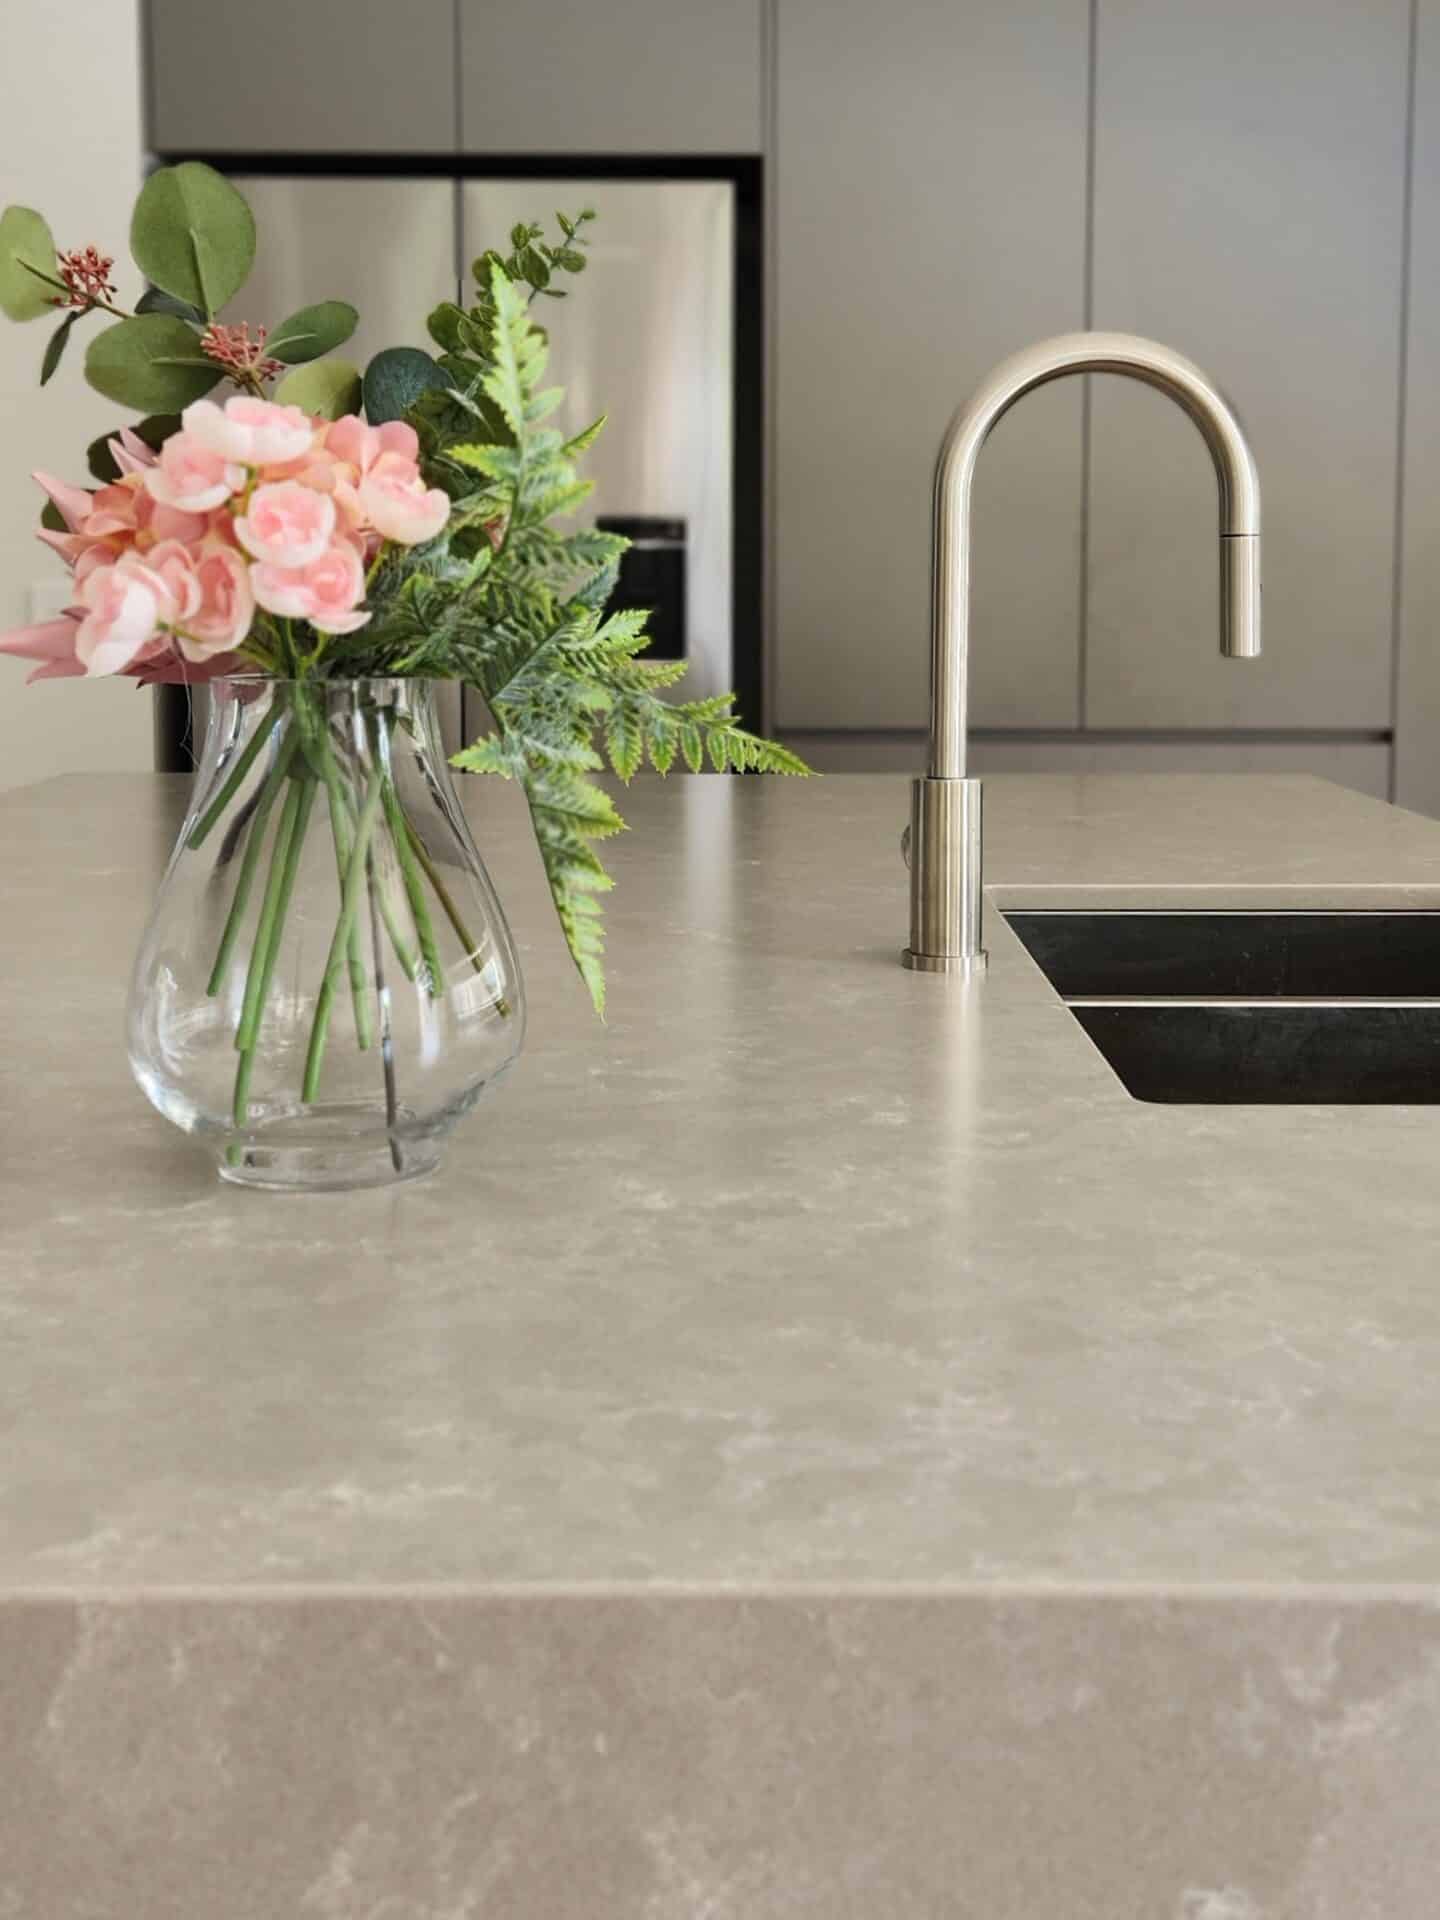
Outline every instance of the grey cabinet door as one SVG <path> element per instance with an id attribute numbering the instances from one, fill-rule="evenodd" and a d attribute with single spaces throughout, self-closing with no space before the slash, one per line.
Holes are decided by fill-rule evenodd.
<path id="1" fill-rule="evenodd" d="M 1082 324 L 1088 42 L 1085 9 L 1066 0 L 972 0 L 963 8 L 928 0 L 778 0 L 774 536 L 775 716 L 784 727 L 917 727 L 927 717 L 930 496 L 934 459 L 948 417 L 992 364 L 1022 344 Z M 1082 391 L 1073 381 L 1035 393 L 999 425 L 977 478 L 971 713 L 977 725 L 1071 726 L 1077 718 Z"/>
<path id="2" fill-rule="evenodd" d="M 1118 378 L 1094 383 L 1088 624 L 1088 724 L 1104 727 L 1254 726 L 1379 727 L 1389 725 L 1409 5 L 1403 0 L 1099 0 L 1094 219 L 1094 324 L 1158 337 L 1194 357 L 1227 391 L 1252 437 L 1263 487 L 1265 658 L 1245 665 L 1217 657 L 1216 488 L 1196 430 L 1163 397 Z"/>
<path id="3" fill-rule="evenodd" d="M 456 140 L 453 0 L 407 0 L 402 7 L 376 0 L 247 0 L 241 5 L 223 5 L 220 0 L 148 0 L 149 144 L 158 152 L 303 152 L 374 153 L 452 151 Z"/>
<path id="4" fill-rule="evenodd" d="M 1395 798 L 1401 805 L 1440 816 L 1440 0 L 1420 0 L 1417 25 L 1407 400 L 1405 430 L 1404 528 L 1401 640 L 1397 689 Z"/>
<path id="5" fill-rule="evenodd" d="M 460 0 L 461 144 L 467 153 L 508 155 L 755 153 L 761 146 L 762 0 L 607 0 L 605 5 L 578 5 L 569 0 Z"/>

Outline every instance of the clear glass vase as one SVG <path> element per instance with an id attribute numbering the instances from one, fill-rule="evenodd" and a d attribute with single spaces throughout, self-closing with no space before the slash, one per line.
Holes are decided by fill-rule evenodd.
<path id="1" fill-rule="evenodd" d="M 460 808 L 440 741 L 431 682 L 422 680 L 284 681 L 240 677 L 212 682 L 207 736 L 192 799 L 135 964 L 128 1011 L 129 1056 L 136 1079 L 156 1109 L 211 1150 L 223 1179 L 266 1188 L 343 1188 L 409 1179 L 436 1166 L 451 1128 L 517 1059 L 524 1033 L 524 993 L 510 932 Z"/>

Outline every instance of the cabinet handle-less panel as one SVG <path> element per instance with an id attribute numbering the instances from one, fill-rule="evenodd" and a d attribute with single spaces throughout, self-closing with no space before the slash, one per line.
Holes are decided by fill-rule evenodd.
<path id="1" fill-rule="evenodd" d="M 1417 26 L 1406 443 L 1404 559 L 1402 590 L 1402 625 L 1396 721 L 1396 800 L 1402 805 L 1440 816 L 1440 0 L 1420 0 Z"/>
<path id="2" fill-rule="evenodd" d="M 574 0 L 461 0 L 462 148 L 472 154 L 755 154 L 761 147 L 761 0 L 606 0 L 606 4 L 577 4 Z"/>
<path id="3" fill-rule="evenodd" d="M 792 727 L 922 726 L 927 712 L 931 481 L 938 444 L 949 416 L 993 363 L 1026 342 L 1082 324 L 1087 73 L 1086 8 L 1056 0 L 972 0 L 962 8 L 929 0 L 778 0 L 777 332 L 775 369 L 775 610 L 778 723 Z M 975 517 L 972 716 L 977 724 L 1064 726 L 1076 724 L 1081 500 L 1081 387 L 1075 380 L 1032 394 L 1000 424 L 979 465 Z"/>
<path id="4" fill-rule="evenodd" d="M 456 142 L 453 0 L 272 0 L 148 0 L 149 143 L 157 152 L 308 152 L 373 153 L 452 151 Z"/>
<path id="5" fill-rule="evenodd" d="M 1100 0 L 1098 21 L 1094 324 L 1156 336 L 1195 358 L 1233 399 L 1254 445 L 1263 487 L 1265 659 L 1242 667 L 1218 658 L 1215 478 L 1195 428 L 1164 398 L 1121 379 L 1094 380 L 1088 626 L 1089 725 L 1386 727 L 1389 723 L 1408 23 L 1408 0 Z"/>

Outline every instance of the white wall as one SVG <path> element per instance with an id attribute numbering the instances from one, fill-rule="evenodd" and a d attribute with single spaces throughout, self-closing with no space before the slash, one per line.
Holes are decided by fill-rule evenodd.
<path id="1" fill-rule="evenodd" d="M 92 242 L 115 257 L 122 294 L 139 291 L 126 246 L 129 215 L 141 173 L 138 0 L 3 0 L 6 60 L 0 70 L 0 204 L 32 204 L 48 218 L 61 248 Z M 42 498 L 28 476 L 38 466 L 86 484 L 84 448 L 124 415 L 84 385 L 75 338 L 65 363 L 43 394 L 37 387 L 39 361 L 52 324 L 42 319 L 18 327 L 0 317 L 0 388 L 5 432 L 0 438 L 0 628 L 48 616 L 48 606 L 31 616 L 31 588 L 64 580 L 64 568 L 33 538 Z M 129 682 L 58 681 L 25 687 L 26 665 L 0 657 L 0 789 L 68 770 L 142 769 L 151 765 L 151 697 Z"/>

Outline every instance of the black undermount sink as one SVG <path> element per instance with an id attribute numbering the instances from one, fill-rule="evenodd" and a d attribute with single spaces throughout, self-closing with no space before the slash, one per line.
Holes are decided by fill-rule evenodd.
<path id="1" fill-rule="evenodd" d="M 1005 918 L 1133 1097 L 1144 1101 L 1207 1104 L 1440 1104 L 1440 911 L 1296 912 L 1134 912 L 1014 910 Z"/>

